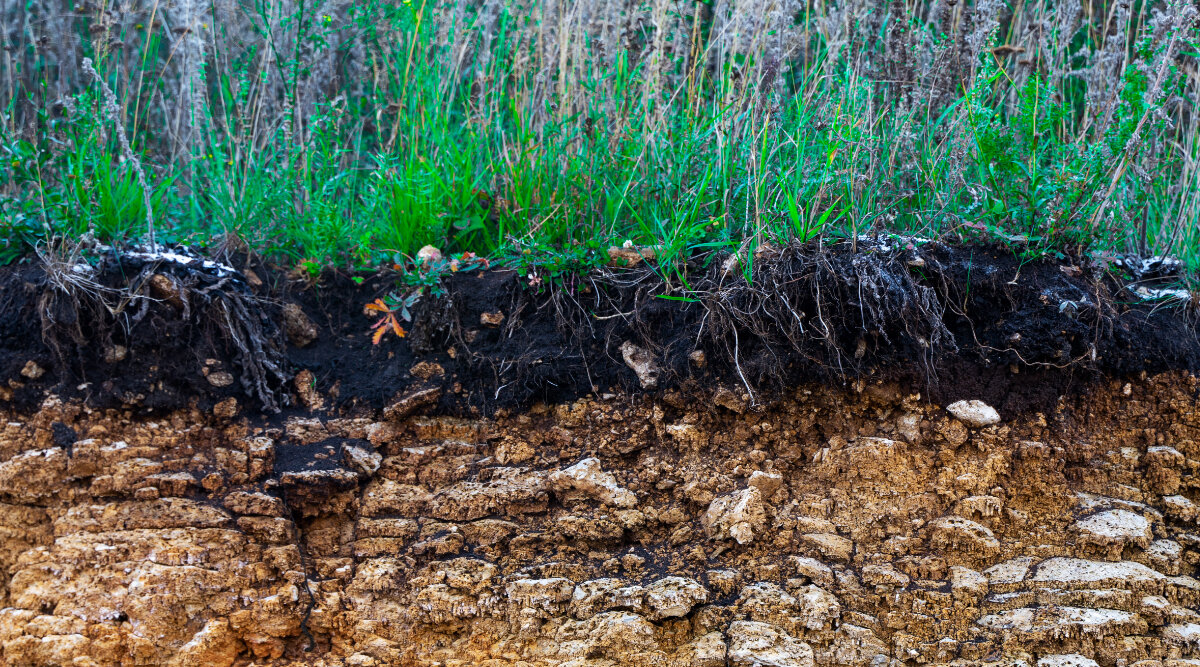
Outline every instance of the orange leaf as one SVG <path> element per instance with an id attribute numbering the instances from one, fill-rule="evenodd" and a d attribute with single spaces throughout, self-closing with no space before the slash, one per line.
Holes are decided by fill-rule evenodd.
<path id="1" fill-rule="evenodd" d="M 381 327 L 376 329 L 372 337 L 372 344 L 377 345 L 379 344 L 383 336 L 388 329 Z"/>
<path id="2" fill-rule="evenodd" d="M 405 337 L 406 333 L 404 329 L 399 325 L 397 320 L 392 316 L 391 321 L 392 328 L 397 337 L 401 338 Z"/>
<path id="3" fill-rule="evenodd" d="M 364 308 L 365 310 L 386 313 L 390 312 L 390 308 L 380 299 L 378 298 L 372 303 L 367 304 Z"/>

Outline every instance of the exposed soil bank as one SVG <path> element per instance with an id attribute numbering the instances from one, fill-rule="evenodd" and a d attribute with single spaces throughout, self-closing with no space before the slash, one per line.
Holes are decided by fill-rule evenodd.
<path id="1" fill-rule="evenodd" d="M 1013 664 L 1192 667 L 1200 656 L 1200 528 L 1200 423 L 1195 376 L 1172 372 L 1065 396 L 1052 411 L 996 420 L 982 408 L 951 414 L 888 382 L 858 392 L 809 383 L 786 391 L 757 411 L 668 389 L 658 397 L 585 399 L 495 417 L 467 419 L 391 411 L 330 419 L 294 414 L 272 425 L 227 411 L 178 410 L 138 417 L 127 410 L 91 410 L 74 401 L 48 400 L 35 415 L 0 411 L 0 662 L 12 665 L 310 665 L 667 666 Z"/>
<path id="2" fill-rule="evenodd" d="M 1188 308 L 1140 304 L 1117 280 L 1069 263 L 1018 264 L 1006 253 L 932 246 L 861 253 L 794 248 L 760 260 L 754 289 L 715 266 L 692 275 L 694 302 L 663 299 L 655 274 L 635 269 L 601 274 L 538 292 L 510 271 L 450 276 L 444 298 L 422 300 L 406 337 L 372 346 L 362 306 L 393 285 L 390 279 L 329 278 L 315 289 L 259 266 L 234 270 L 130 257 L 74 280 L 60 270 L 8 269 L 0 278 L 0 662 L 14 665 L 369 665 L 612 666 L 1072 665 L 1193 667 L 1200 658 L 1200 423 L 1197 343 Z"/>
<path id="3" fill-rule="evenodd" d="M 1200 343 L 1194 329 L 1195 307 L 1146 302 L 1131 290 L 1176 278 L 1162 262 L 1140 262 L 1114 272 L 1072 260 L 1021 262 L 1005 249 L 939 246 L 893 247 L 864 242 L 859 248 L 790 247 L 757 257 L 752 288 L 720 258 L 690 267 L 688 292 L 667 289 L 659 275 L 643 267 L 539 282 L 507 270 L 448 275 L 442 296 L 419 301 L 405 339 L 389 337 L 372 346 L 363 306 L 396 287 L 395 277 L 374 276 L 357 283 L 348 276 L 326 275 L 317 286 L 256 264 L 232 270 L 133 255 L 108 260 L 91 273 L 73 267 L 11 267 L 0 272 L 0 399 L 30 412 L 48 391 L 85 400 L 90 406 L 166 412 L 195 404 L 205 409 L 233 397 L 242 409 L 271 412 L 311 408 L 339 413 L 383 408 L 416 391 L 445 414 L 478 415 L 611 392 L 726 387 L 753 405 L 768 401 L 781 390 L 817 379 L 842 386 L 896 379 L 939 405 L 962 399 L 983 399 L 1008 417 L 1051 408 L 1060 395 L 1100 378 L 1200 368 Z M 305 398 L 314 391 L 326 397 L 320 407 Z"/>

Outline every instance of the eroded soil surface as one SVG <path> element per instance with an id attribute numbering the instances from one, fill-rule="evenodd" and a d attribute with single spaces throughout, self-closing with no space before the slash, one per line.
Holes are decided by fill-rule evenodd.
<path id="1" fill-rule="evenodd" d="M 3 408 L 0 439 L 0 660 L 10 665 L 607 665 L 697 666 L 990 664 L 1192 666 L 1200 663 L 1200 525 L 1200 418 L 1197 380 L 1184 372 L 1090 383 L 1088 392 L 1046 390 L 1033 375 L 1014 373 L 1005 387 L 1054 394 L 1044 410 L 990 412 L 985 406 L 932 403 L 911 385 L 865 380 L 845 389 L 804 382 L 755 407 L 735 382 L 641 396 L 622 393 L 496 411 L 489 417 L 441 417 L 432 394 L 417 394 L 349 416 L 313 410 L 266 421 L 235 400 L 148 414 L 136 404 L 119 410 L 84 407 L 83 398 L 47 398 L 33 410 Z M 303 400 L 312 407 L 335 403 L 327 387 L 310 386 Z"/>

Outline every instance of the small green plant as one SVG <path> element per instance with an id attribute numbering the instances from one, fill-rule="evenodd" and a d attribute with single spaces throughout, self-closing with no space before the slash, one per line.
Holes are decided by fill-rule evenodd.
<path id="1" fill-rule="evenodd" d="M 402 319 L 407 322 L 411 322 L 412 316 L 410 310 L 422 296 L 421 290 L 414 290 L 404 296 L 392 293 L 383 298 L 378 298 L 373 302 L 368 304 L 363 308 L 366 314 L 376 313 L 380 315 L 379 319 L 372 325 L 372 344 L 377 346 L 388 332 L 392 333 L 398 338 L 404 338 L 407 332 L 400 324 L 398 320 Z"/>
<path id="2" fill-rule="evenodd" d="M 427 291 L 433 294 L 441 294 L 441 281 L 447 274 L 480 270 L 490 268 L 491 262 L 486 258 L 480 257 L 469 251 L 446 257 L 442 253 L 431 246 L 427 246 L 420 251 L 415 261 L 407 263 L 403 257 L 395 257 L 394 267 L 404 269 L 407 264 L 410 268 L 402 273 L 402 281 L 405 285 Z"/>
<path id="3" fill-rule="evenodd" d="M 533 242 L 519 242 L 514 245 L 509 255 L 501 261 L 502 265 L 517 271 L 529 287 L 542 288 L 547 282 L 560 286 L 564 285 L 564 280 L 570 276 L 586 274 L 610 261 L 607 251 L 607 245 L 596 239 L 586 241 L 574 241 L 563 246 L 557 246 L 545 243 Z"/>
<path id="4" fill-rule="evenodd" d="M 304 275 L 310 283 L 314 283 L 318 280 L 325 265 L 323 262 L 313 258 L 302 258 L 296 262 L 296 269 Z"/>
<path id="5" fill-rule="evenodd" d="M 442 292 L 441 281 L 447 274 L 485 269 L 490 266 L 489 260 L 477 256 L 469 251 L 446 258 L 437 250 L 428 246 L 419 253 L 415 262 L 409 262 L 402 256 L 394 257 L 396 267 L 403 268 L 406 263 L 412 264 L 412 268 L 402 274 L 399 289 L 366 305 L 363 311 L 369 315 L 374 313 L 380 316 L 373 326 L 372 342 L 377 346 L 389 331 L 401 339 L 407 334 L 399 321 L 412 322 L 412 308 L 426 295 L 437 295 Z"/>

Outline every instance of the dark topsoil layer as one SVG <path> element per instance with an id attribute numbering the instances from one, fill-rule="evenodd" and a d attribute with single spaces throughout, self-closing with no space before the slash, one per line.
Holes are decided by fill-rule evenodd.
<path id="1" fill-rule="evenodd" d="M 1171 370 L 1196 371 L 1200 361 L 1193 306 L 1141 302 L 1126 284 L 1150 285 L 1173 276 L 1154 274 L 1154 262 L 1114 273 L 1084 262 L 1041 260 L 1023 263 L 1006 248 L 930 245 L 887 248 L 881 243 L 791 246 L 757 258 L 752 288 L 718 256 L 689 265 L 690 301 L 679 291 L 667 292 L 660 276 L 644 266 L 540 283 L 507 270 L 449 274 L 443 281 L 443 295 L 420 299 L 404 340 L 390 335 L 373 346 L 364 305 L 396 288 L 395 275 L 374 275 L 360 281 L 329 272 L 316 286 L 242 257 L 232 275 L 203 265 L 130 256 L 108 258 L 89 277 L 101 290 L 68 278 L 89 275 L 27 263 L 0 269 L 0 397 L 22 411 L 33 411 L 48 392 L 80 397 L 95 406 L 151 411 L 195 405 L 205 409 L 233 396 L 246 408 L 272 413 L 299 410 L 296 374 L 306 370 L 331 411 L 379 410 L 416 394 L 446 413 L 482 413 L 598 393 L 647 391 L 624 357 L 648 358 L 658 369 L 656 391 L 678 389 L 702 397 L 723 386 L 750 403 L 767 401 L 778 391 L 812 382 L 896 381 L 940 405 L 963 398 L 984 400 L 1009 417 L 1031 410 L 1050 411 L 1061 395 L 1101 378 Z M 286 304 L 297 304 L 317 328 L 317 339 L 300 348 L 288 340 L 283 312 Z M 484 323 L 483 314 L 504 314 L 498 325 Z"/>

